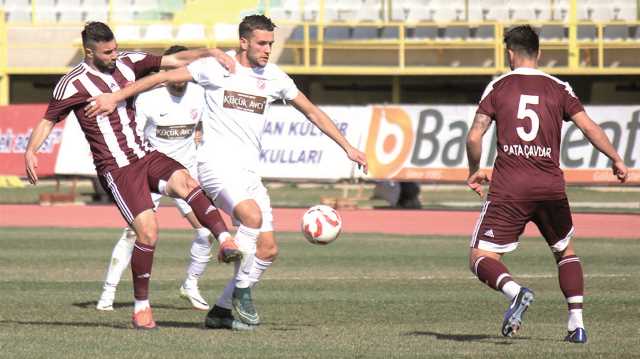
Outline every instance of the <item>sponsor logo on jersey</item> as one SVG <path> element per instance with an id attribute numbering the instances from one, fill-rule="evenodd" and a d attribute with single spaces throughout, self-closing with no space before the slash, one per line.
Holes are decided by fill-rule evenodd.
<path id="1" fill-rule="evenodd" d="M 257 88 L 260 90 L 264 90 L 266 86 L 266 83 L 264 79 L 259 78 L 258 80 L 257 78 Z"/>
<path id="2" fill-rule="evenodd" d="M 494 233 L 492 229 L 487 229 L 489 230 L 485 231 L 484 235 L 488 237 L 492 238 L 496 237 L 494 235 Z"/>
<path id="3" fill-rule="evenodd" d="M 224 94 L 223 103 L 223 107 L 233 109 L 259 114 L 264 114 L 266 106 L 267 101 L 266 97 L 259 96 L 226 90 L 225 90 Z"/>
<path id="4" fill-rule="evenodd" d="M 189 138 L 193 134 L 195 129 L 195 125 L 176 125 L 172 126 L 156 126 L 156 137 L 164 139 L 172 140 L 179 139 L 184 139 Z"/>

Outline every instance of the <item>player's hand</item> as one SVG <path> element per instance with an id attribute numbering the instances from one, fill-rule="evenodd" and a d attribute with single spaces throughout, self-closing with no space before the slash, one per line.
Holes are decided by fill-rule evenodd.
<path id="1" fill-rule="evenodd" d="M 620 161 L 615 161 L 612 165 L 612 169 L 613 173 L 621 183 L 623 183 L 627 180 L 628 174 L 628 169 L 622 160 L 618 160 Z"/>
<path id="2" fill-rule="evenodd" d="M 472 174 L 468 177 L 467 182 L 468 186 L 480 196 L 482 197 L 484 193 L 483 192 L 483 185 L 490 182 L 490 180 L 486 173 L 479 170 Z"/>
<path id="3" fill-rule="evenodd" d="M 217 51 L 214 56 L 215 59 L 225 68 L 231 73 L 235 73 L 235 66 L 236 62 L 235 59 L 223 51 Z"/>
<path id="4" fill-rule="evenodd" d="M 38 160 L 36 154 L 28 150 L 25 154 L 25 166 L 28 179 L 31 184 L 36 185 L 38 180 L 38 176 L 37 175 L 36 170 L 38 166 Z"/>
<path id="5" fill-rule="evenodd" d="M 116 109 L 118 101 L 113 93 L 105 93 L 88 99 L 89 104 L 85 108 L 85 115 L 90 118 L 95 117 L 99 115 L 105 116 L 110 114 Z"/>
<path id="6" fill-rule="evenodd" d="M 363 171 L 366 175 L 368 172 L 368 165 L 365 153 L 353 147 L 351 147 L 346 151 L 349 159 L 357 163 L 358 164 L 358 168 L 363 170 Z"/>

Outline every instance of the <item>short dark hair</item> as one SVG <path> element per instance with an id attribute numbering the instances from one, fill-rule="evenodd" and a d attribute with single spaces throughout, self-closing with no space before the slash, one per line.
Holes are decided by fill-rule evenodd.
<path id="1" fill-rule="evenodd" d="M 162 54 L 165 55 L 169 55 L 184 51 L 187 51 L 188 49 L 187 47 L 180 45 L 174 45 L 170 47 Z"/>
<path id="2" fill-rule="evenodd" d="M 513 28 L 507 31 L 504 36 L 504 42 L 507 49 L 519 54 L 530 58 L 534 58 L 538 55 L 539 49 L 539 37 L 535 30 L 530 25 L 522 25 Z"/>
<path id="3" fill-rule="evenodd" d="M 114 35 L 110 28 L 105 24 L 101 22 L 88 22 L 81 33 L 83 46 L 85 48 L 93 45 L 98 42 L 106 42 L 110 41 L 114 39 Z"/>
<path id="4" fill-rule="evenodd" d="M 264 15 L 258 14 L 254 15 L 245 16 L 242 21 L 239 25 L 239 36 L 242 38 L 248 38 L 254 30 L 274 31 L 276 27 L 272 20 Z"/>

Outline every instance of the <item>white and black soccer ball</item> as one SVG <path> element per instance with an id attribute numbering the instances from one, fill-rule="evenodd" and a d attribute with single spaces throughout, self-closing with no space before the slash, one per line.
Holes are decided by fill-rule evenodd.
<path id="1" fill-rule="evenodd" d="M 304 236 L 310 243 L 315 244 L 325 245 L 336 240 L 341 231 L 342 225 L 342 220 L 338 212 L 334 209 L 325 205 L 317 205 L 308 209 L 302 217 L 301 230 Z"/>

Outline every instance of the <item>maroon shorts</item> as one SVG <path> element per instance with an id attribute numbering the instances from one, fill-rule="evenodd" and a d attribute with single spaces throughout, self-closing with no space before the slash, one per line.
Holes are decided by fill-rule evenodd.
<path id="1" fill-rule="evenodd" d="M 471 239 L 471 247 L 498 253 L 511 252 L 517 247 L 519 237 L 523 232 L 527 223 L 531 221 L 535 223 L 548 244 L 554 252 L 559 252 L 565 249 L 573 235 L 574 231 L 569 203 L 566 198 L 559 200 L 524 201 L 485 201 Z"/>
<path id="2" fill-rule="evenodd" d="M 137 215 L 148 209 L 153 209 L 154 205 L 151 196 L 151 192 L 161 193 L 159 187 L 161 181 L 168 181 L 171 175 L 177 170 L 186 169 L 181 164 L 158 151 L 154 151 L 146 155 L 141 159 L 131 164 L 103 174 L 98 176 L 101 183 L 106 192 L 110 194 L 127 223 L 132 224 Z"/>

